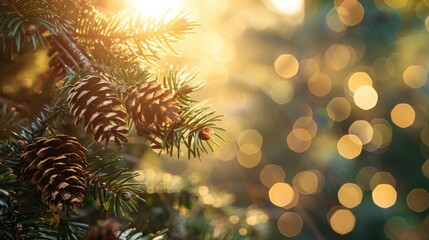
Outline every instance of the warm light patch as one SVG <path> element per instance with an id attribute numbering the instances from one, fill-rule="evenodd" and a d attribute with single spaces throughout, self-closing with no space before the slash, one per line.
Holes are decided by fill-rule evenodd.
<path id="1" fill-rule="evenodd" d="M 295 15 L 303 11 L 304 7 L 304 0 L 286 0 L 288 1 L 280 0 L 271 0 L 272 3 L 277 10 L 288 15 Z"/>
<path id="2" fill-rule="evenodd" d="M 392 8 L 397 9 L 401 8 L 407 5 L 408 1 L 409 0 L 384 0 L 385 4 Z"/>
<path id="3" fill-rule="evenodd" d="M 267 187 L 271 187 L 272 186 L 276 183 L 283 182 L 285 179 L 285 172 L 281 166 L 273 164 L 269 164 L 264 167 L 261 171 L 259 175 L 261 181 L 263 185 Z"/>
<path id="4" fill-rule="evenodd" d="M 336 70 L 341 70 L 348 66 L 351 60 L 351 53 L 348 47 L 344 45 L 338 44 L 332 44 L 326 51 L 324 55 L 324 58 L 325 62 L 331 69 Z"/>
<path id="5" fill-rule="evenodd" d="M 335 120 L 333 121 L 339 122 L 343 121 L 349 117 L 351 112 L 351 108 L 350 104 L 345 98 L 341 97 L 335 97 L 328 103 L 327 108 L 327 113 L 330 119 Z"/>
<path id="6" fill-rule="evenodd" d="M 297 59 L 293 55 L 289 54 L 285 54 L 281 55 L 275 60 L 274 65 L 277 74 L 284 78 L 290 78 L 296 75 L 298 71 L 299 67 L 299 63 Z"/>
<path id="7" fill-rule="evenodd" d="M 409 208 L 416 212 L 422 212 L 426 210 L 429 206 L 429 194 L 426 190 L 422 189 L 413 189 L 407 196 L 406 201 L 407 199 L 407 204 Z"/>
<path id="8" fill-rule="evenodd" d="M 298 128 L 294 129 L 288 134 L 287 139 L 287 143 L 290 149 L 295 152 L 300 153 L 301 153 L 309 149 L 311 145 L 312 140 L 312 136 L 309 132 L 308 130 L 301 128 Z"/>
<path id="9" fill-rule="evenodd" d="M 342 32 L 346 30 L 347 29 L 347 25 L 344 24 L 339 18 L 338 14 L 334 8 L 333 8 L 327 13 L 326 18 L 326 22 L 330 29 L 336 32 Z"/>
<path id="10" fill-rule="evenodd" d="M 369 86 L 365 85 L 365 86 L 358 87 L 354 93 L 353 98 L 356 105 L 360 108 L 364 110 L 368 110 L 374 107 L 377 103 L 378 99 L 378 95 L 375 89 L 371 86 Z"/>
<path id="11" fill-rule="evenodd" d="M 320 65 L 316 59 L 314 58 L 308 58 L 300 61 L 300 71 L 305 80 L 307 80 L 312 76 L 315 74 L 320 72 Z"/>
<path id="12" fill-rule="evenodd" d="M 260 151 L 254 152 L 256 153 L 248 154 L 246 153 L 241 150 L 240 149 L 237 153 L 237 160 L 239 164 L 245 168 L 251 168 L 255 167 L 260 163 L 262 155 Z"/>
<path id="13" fill-rule="evenodd" d="M 243 131 L 242 131 L 239 136 L 237 140 L 237 142 L 241 151 L 247 154 L 254 154 L 260 151 L 263 143 L 263 138 L 261 134 L 256 130 L 252 129 L 247 129 Z"/>
<path id="14" fill-rule="evenodd" d="M 321 97 L 322 97 L 326 95 L 331 91 L 332 85 L 332 81 L 330 77 L 327 74 L 323 73 L 315 73 L 308 81 L 308 88 L 311 93 L 316 96 Z"/>
<path id="15" fill-rule="evenodd" d="M 364 120 L 357 120 L 350 126 L 348 132 L 356 136 L 361 140 L 362 144 L 366 144 L 370 142 L 373 136 L 373 129 L 369 122 L 368 122 Z"/>
<path id="16" fill-rule="evenodd" d="M 427 80 L 427 72 L 422 66 L 416 65 L 412 65 L 407 68 L 403 73 L 403 79 L 406 84 L 410 87 L 416 89 L 421 87 L 424 86 Z"/>
<path id="17" fill-rule="evenodd" d="M 293 189 L 289 184 L 285 183 L 276 183 L 270 188 L 269 193 L 269 197 L 271 202 L 275 205 L 280 207 L 284 207 L 292 203 L 295 197 L 295 193 Z"/>
<path id="18" fill-rule="evenodd" d="M 373 190 L 372 195 L 373 200 L 376 205 L 382 208 L 388 208 L 394 205 L 396 201 L 397 197 L 397 193 L 394 187 L 388 184 L 380 184 Z"/>
<path id="19" fill-rule="evenodd" d="M 398 104 L 392 109 L 391 114 L 391 118 L 394 124 L 395 124 L 399 127 L 404 128 L 411 126 L 414 123 L 416 114 L 415 113 L 414 109 L 410 105 L 405 103 L 400 103 L 402 104 Z"/>
<path id="20" fill-rule="evenodd" d="M 301 217 L 301 216 L 296 213 L 292 212 L 287 212 L 280 216 L 280 217 L 278 221 L 278 228 L 280 232 L 284 235 L 288 237 L 293 237 L 297 235 L 302 231 L 303 225 L 303 221 Z"/>
<path id="21" fill-rule="evenodd" d="M 317 193 L 320 189 L 320 184 L 321 180 L 316 172 L 312 171 L 302 171 L 304 172 L 299 172 L 293 179 L 293 187 L 300 193 L 306 195 L 313 194 Z"/>
<path id="22" fill-rule="evenodd" d="M 346 209 L 337 209 L 332 215 L 329 220 L 331 226 L 333 230 L 339 234 L 344 235 L 352 231 L 354 228 L 356 221 L 356 219 L 354 215 L 350 210 Z"/>
<path id="23" fill-rule="evenodd" d="M 296 120 L 293 125 L 293 129 L 297 129 L 301 128 L 307 130 L 309 134 L 313 137 L 315 137 L 317 133 L 317 125 L 313 118 L 304 116 L 305 117 L 301 117 Z"/>
<path id="24" fill-rule="evenodd" d="M 346 183 L 341 186 L 341 187 L 338 192 L 338 198 L 340 203 L 344 206 L 348 208 L 353 208 L 357 206 L 361 203 L 363 195 L 361 188 L 357 185 L 353 183 Z"/>
<path id="25" fill-rule="evenodd" d="M 337 149 L 339 154 L 345 158 L 350 159 L 356 158 L 361 153 L 362 149 L 362 143 L 358 137 L 354 135 L 350 134 L 348 134 L 341 137 L 341 138 L 337 143 Z"/>
<path id="26" fill-rule="evenodd" d="M 394 187 L 396 187 L 396 181 L 392 174 L 388 172 L 376 172 L 372 177 L 370 181 L 370 186 L 371 190 L 373 190 L 380 184 L 388 184 Z"/>
<path id="27" fill-rule="evenodd" d="M 294 93 L 294 89 L 291 83 L 290 83 L 286 80 L 279 80 L 274 83 L 271 88 L 271 97 L 276 103 L 280 104 L 284 104 L 288 103 L 293 99 Z"/>
<path id="28" fill-rule="evenodd" d="M 349 26 L 354 26 L 360 23 L 362 20 L 364 16 L 364 8 L 360 2 L 356 0 L 346 0 L 341 2 L 336 8 L 340 21 Z"/>
<path id="29" fill-rule="evenodd" d="M 184 8 L 183 3 L 179 0 L 164 0 L 160 1 L 146 0 L 131 0 L 134 7 L 140 12 L 141 12 L 143 16 L 152 17 L 159 19 L 163 18 L 166 22 L 170 20 L 179 14 Z"/>
<path id="30" fill-rule="evenodd" d="M 363 72 L 356 72 L 352 74 L 348 80 L 348 87 L 350 91 L 354 93 L 359 87 L 367 85 L 370 86 L 372 86 L 372 79 L 367 73 Z"/>

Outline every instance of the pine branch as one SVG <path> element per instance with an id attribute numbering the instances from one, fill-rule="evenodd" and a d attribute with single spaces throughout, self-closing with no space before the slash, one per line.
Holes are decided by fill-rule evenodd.
<path id="1" fill-rule="evenodd" d="M 141 65 L 141 64 L 130 62 L 117 61 L 117 59 L 112 59 L 108 61 L 105 61 L 100 70 L 106 77 L 110 81 L 115 84 L 119 84 L 124 89 L 128 87 L 147 82 L 151 79 L 153 74 L 148 68 Z"/>
<path id="2" fill-rule="evenodd" d="M 3 52 L 12 54 L 15 52 L 19 53 L 27 42 L 31 42 L 35 50 L 39 44 L 43 48 L 45 43 L 44 31 L 47 31 L 51 34 L 55 35 L 60 31 L 70 29 L 72 22 L 68 17 L 69 9 L 77 8 L 77 1 L 67 1 L 63 0 L 53 1 L 21 0 L 2 0 L 0 3 L 1 7 L 0 12 L 0 38 Z"/>
<path id="3" fill-rule="evenodd" d="M 51 230 L 48 223 L 43 217 L 43 213 L 45 213 L 46 209 L 40 202 L 36 201 L 37 197 L 34 196 L 33 191 L 20 181 L 10 168 L 5 168 L 4 165 L 0 165 L 0 227 L 0 235 L 5 239 L 56 239 L 56 231 Z"/>
<path id="4" fill-rule="evenodd" d="M 135 172 L 131 172 L 126 168 L 118 166 L 122 160 L 119 157 L 112 153 L 104 150 L 99 150 L 88 157 L 87 181 L 90 186 L 90 194 L 100 205 L 102 212 L 116 216 L 120 215 L 124 216 L 126 212 L 137 212 L 138 210 L 136 205 L 137 201 L 145 201 L 141 198 L 142 193 L 137 186 L 141 185 L 137 183 L 133 180 L 139 174 Z"/>
<path id="5" fill-rule="evenodd" d="M 24 123 L 27 120 L 20 115 L 15 108 L 11 108 L 11 107 L 7 105 L 3 105 L 0 109 L 0 140 L 3 139 L 7 139 L 11 137 L 11 133 L 17 130 L 18 130 L 19 126 Z"/>
<path id="6" fill-rule="evenodd" d="M 86 18 L 84 18 L 76 23 L 76 31 L 75 35 L 81 45 L 85 46 L 88 52 L 93 52 L 91 56 L 103 55 L 108 56 L 112 54 L 116 57 L 121 56 L 127 56 L 129 61 L 133 59 L 138 59 L 148 61 L 160 59 L 160 52 L 175 53 L 170 44 L 180 40 L 191 31 L 195 24 L 186 20 L 186 14 L 182 13 L 170 20 L 146 18 L 129 9 L 121 12 L 110 17 L 103 13 L 91 8 Z"/>
<path id="7" fill-rule="evenodd" d="M 205 83 L 204 81 L 200 81 L 192 84 L 192 80 L 197 76 L 198 72 L 197 70 L 189 71 L 185 68 L 180 68 L 176 66 L 171 65 L 170 67 L 165 67 L 159 72 L 157 77 L 158 81 L 162 82 L 163 87 L 169 89 L 174 96 L 175 99 L 180 103 L 182 108 L 188 107 L 193 103 L 198 102 L 190 97 L 190 94 L 195 92 L 199 90 L 204 87 Z"/>
<path id="8" fill-rule="evenodd" d="M 223 115 L 218 115 L 216 111 L 210 111 L 210 108 L 205 102 L 183 109 L 181 113 L 182 121 L 177 128 L 174 129 L 174 139 L 173 144 L 169 143 L 167 137 L 164 142 L 166 145 L 167 154 L 173 155 L 173 146 L 178 149 L 178 157 L 180 156 L 181 146 L 182 144 L 186 146 L 188 154 L 187 153 L 188 158 L 195 157 L 201 158 L 201 153 L 207 153 L 214 150 L 213 144 L 219 147 L 221 146 L 216 140 L 216 138 L 224 142 L 226 141 L 219 131 L 225 131 L 224 129 L 217 126 L 216 123 L 222 120 Z"/>

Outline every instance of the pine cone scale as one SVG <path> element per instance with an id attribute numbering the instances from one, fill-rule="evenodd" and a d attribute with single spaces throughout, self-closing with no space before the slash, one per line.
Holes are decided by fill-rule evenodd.
<path id="1" fill-rule="evenodd" d="M 28 145 L 25 152 L 21 157 L 25 163 L 22 173 L 25 180 L 35 187 L 41 194 L 41 201 L 49 206 L 52 212 L 61 212 L 69 210 L 75 211 L 82 205 L 86 190 L 84 171 L 86 167 L 86 162 L 85 155 L 86 149 L 79 144 L 76 138 L 63 135 L 44 138 L 37 138 L 33 144 Z"/>
<path id="2" fill-rule="evenodd" d="M 75 124 L 78 125 L 82 119 L 84 122 L 84 128 L 86 133 L 92 132 L 95 140 L 99 142 L 106 141 L 106 143 L 113 141 L 120 145 L 127 141 L 126 134 L 128 132 L 125 127 L 126 123 L 125 119 L 127 115 L 123 109 L 121 109 L 121 101 L 119 100 L 107 81 L 100 76 L 96 75 L 89 75 L 79 80 L 70 90 L 69 95 L 67 100 L 70 110 L 71 115 L 75 118 Z"/>

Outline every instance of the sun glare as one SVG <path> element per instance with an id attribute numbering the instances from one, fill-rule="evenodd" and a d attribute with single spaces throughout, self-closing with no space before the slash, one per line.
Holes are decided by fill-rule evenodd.
<path id="1" fill-rule="evenodd" d="M 141 12 L 144 16 L 157 18 L 158 19 L 165 18 L 165 22 L 166 21 L 170 20 L 179 14 L 184 8 L 182 1 L 178 0 L 162 0 L 158 1 L 154 0 L 131 0 L 136 9 Z"/>
<path id="2" fill-rule="evenodd" d="M 304 1 L 302 0 L 286 0 L 288 1 L 282 0 L 271 0 L 271 1 L 275 8 L 281 12 L 282 12 L 288 15 L 293 15 L 297 14 L 303 10 L 304 8 Z"/>

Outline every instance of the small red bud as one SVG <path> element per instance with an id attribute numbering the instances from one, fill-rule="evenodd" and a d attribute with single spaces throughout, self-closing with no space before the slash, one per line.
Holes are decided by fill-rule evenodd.
<path id="1" fill-rule="evenodd" d="M 203 128 L 198 134 L 198 137 L 202 140 L 208 141 L 207 140 L 211 139 L 212 135 L 213 137 L 213 132 L 214 132 L 212 128 L 208 127 Z"/>
<path id="2" fill-rule="evenodd" d="M 28 36 L 31 36 L 35 34 L 37 30 L 37 27 L 33 24 L 26 24 L 25 26 L 25 30 L 24 34 Z"/>
<path id="3" fill-rule="evenodd" d="M 27 144 L 24 140 L 18 140 L 17 143 L 18 147 L 21 148 L 26 148 Z"/>
<path id="4" fill-rule="evenodd" d="M 126 192 L 122 194 L 122 199 L 125 201 L 130 201 L 132 197 L 130 193 L 128 192 Z"/>
<path id="5" fill-rule="evenodd" d="M 184 95 L 192 93 L 193 91 L 191 86 L 187 84 L 186 84 L 181 87 L 180 88 L 178 92 L 180 92 L 178 93 Z"/>

